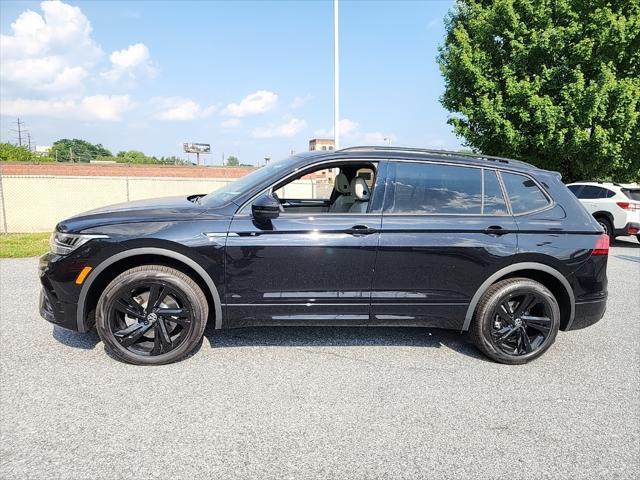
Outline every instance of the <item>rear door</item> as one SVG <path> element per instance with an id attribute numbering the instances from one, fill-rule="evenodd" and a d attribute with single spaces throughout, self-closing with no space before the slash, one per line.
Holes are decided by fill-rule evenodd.
<path id="1" fill-rule="evenodd" d="M 406 325 L 422 325 L 458 329 L 463 327 L 466 311 L 471 299 L 483 281 L 496 271 L 509 263 L 517 248 L 517 229 L 514 219 L 509 213 L 499 178 L 494 169 L 436 163 L 404 161 L 390 161 L 388 182 L 385 196 L 379 247 L 372 290 L 372 320 L 378 323 Z"/>

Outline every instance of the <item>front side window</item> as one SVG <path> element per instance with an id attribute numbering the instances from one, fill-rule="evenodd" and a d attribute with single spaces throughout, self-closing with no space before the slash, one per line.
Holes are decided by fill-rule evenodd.
<path id="1" fill-rule="evenodd" d="M 339 168 L 327 168 L 309 173 L 299 178 L 292 180 L 275 191 L 278 198 L 285 199 L 330 200 L 334 187 L 334 181 L 336 176 L 339 172 Z"/>
<path id="2" fill-rule="evenodd" d="M 540 209 L 550 204 L 548 199 L 534 181 L 528 177 L 523 175 L 512 173 L 502 172 L 501 174 L 505 185 L 507 194 L 510 202 L 513 214 L 523 213 Z"/>
<path id="3" fill-rule="evenodd" d="M 409 162 L 395 162 L 395 193 L 391 206 L 386 210 L 390 213 L 411 214 L 480 214 L 482 207 L 482 169 L 476 168 Z"/>

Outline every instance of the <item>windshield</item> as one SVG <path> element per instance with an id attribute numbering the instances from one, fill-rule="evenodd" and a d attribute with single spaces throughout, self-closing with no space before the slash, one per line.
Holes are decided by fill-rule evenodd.
<path id="1" fill-rule="evenodd" d="M 633 200 L 640 201 L 640 189 L 622 189 L 622 192 L 629 198 Z"/>
<path id="2" fill-rule="evenodd" d="M 229 183 L 207 195 L 202 198 L 202 203 L 213 206 L 218 206 L 224 204 L 269 178 L 278 176 L 280 172 L 288 166 L 294 158 L 290 157 L 284 160 L 276 162 L 260 168 L 234 181 Z"/>

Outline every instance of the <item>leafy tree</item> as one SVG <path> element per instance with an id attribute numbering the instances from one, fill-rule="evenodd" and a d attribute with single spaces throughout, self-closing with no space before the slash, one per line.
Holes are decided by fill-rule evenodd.
<path id="1" fill-rule="evenodd" d="M 586 179 L 638 180 L 640 176 L 640 0 L 459 0 L 446 21 L 447 36 L 437 59 L 445 80 L 445 91 L 441 100 L 443 105 L 454 114 L 449 121 L 457 135 L 463 137 L 467 146 L 486 154 L 501 155 L 524 159 L 544 168 L 559 170 L 567 181 Z"/>
<path id="2" fill-rule="evenodd" d="M 228 158 L 227 156 L 226 165 L 229 166 L 239 166 L 240 164 L 240 162 L 238 158 L 234 156 L 229 156 Z"/>
<path id="3" fill-rule="evenodd" d="M 25 147 L 21 147 L 7 143 L 0 143 L 0 160 L 5 161 L 30 161 L 32 158 L 32 153 Z"/>
<path id="4" fill-rule="evenodd" d="M 62 139 L 55 142 L 52 146 L 50 155 L 59 161 L 66 162 L 70 161 L 77 162 L 87 162 L 94 160 L 98 157 L 111 157 L 112 153 L 100 144 L 95 145 L 80 139 Z"/>

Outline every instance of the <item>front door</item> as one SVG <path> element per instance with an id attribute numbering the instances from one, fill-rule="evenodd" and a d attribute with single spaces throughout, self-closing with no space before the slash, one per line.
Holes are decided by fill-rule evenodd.
<path id="1" fill-rule="evenodd" d="M 329 211 L 332 196 L 331 187 L 328 192 L 321 175 L 316 175 L 317 183 L 306 186 L 321 194 L 311 195 L 304 194 L 304 184 L 288 185 L 289 195 L 283 195 L 281 185 L 272 186 L 284 197 L 295 196 L 297 201 L 280 198 L 285 211 L 267 225 L 257 223 L 251 215 L 249 206 L 240 210 L 231 222 L 226 245 L 226 318 L 229 326 L 261 325 L 348 324 L 365 324 L 369 322 L 370 292 L 381 220 L 380 208 L 373 212 L 376 204 L 381 205 L 383 185 L 375 185 L 367 210 L 363 213 L 334 213 Z"/>

